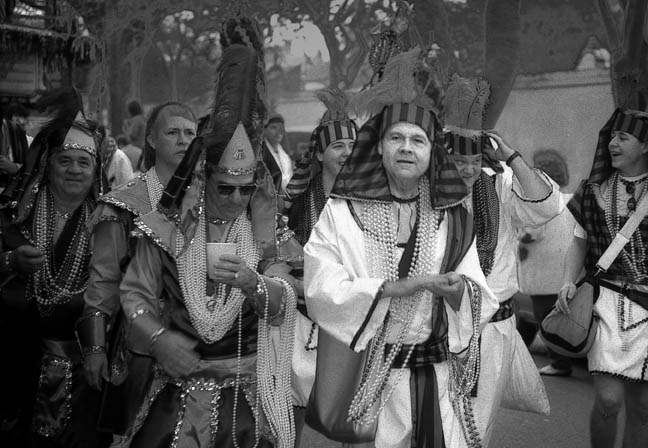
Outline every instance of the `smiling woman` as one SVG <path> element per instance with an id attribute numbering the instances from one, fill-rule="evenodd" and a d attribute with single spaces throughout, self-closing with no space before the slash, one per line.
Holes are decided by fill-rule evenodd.
<path id="1" fill-rule="evenodd" d="M 648 428 L 645 424 L 648 419 L 648 373 L 645 368 L 648 363 L 648 266 L 646 262 L 646 248 L 648 244 L 648 219 L 640 206 L 648 193 L 648 115 L 642 112 L 617 109 L 599 133 L 599 140 L 589 178 L 583 182 L 567 205 L 577 222 L 567 255 L 563 285 L 558 296 L 557 309 L 569 313 L 569 300 L 576 292 L 575 283 L 584 267 L 587 281 L 598 286 L 594 309 L 599 318 L 598 330 L 592 347 L 588 354 L 588 367 L 594 381 L 595 398 L 591 416 L 591 437 L 603 446 L 613 446 L 616 434 L 616 417 L 623 405 L 627 414 L 623 446 L 646 446 L 648 442 Z M 610 267 L 599 275 L 597 267 L 598 260 L 629 219 L 637 213 L 642 213 L 642 220 Z"/>

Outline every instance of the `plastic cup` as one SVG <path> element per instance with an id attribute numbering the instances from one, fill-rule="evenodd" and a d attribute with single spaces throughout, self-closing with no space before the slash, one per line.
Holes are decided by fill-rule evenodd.
<path id="1" fill-rule="evenodd" d="M 227 243 L 209 242 L 206 243 L 207 259 L 207 269 L 208 275 L 210 279 L 214 279 L 214 264 L 220 260 L 221 256 L 227 254 L 231 254 L 236 255 L 236 243 Z"/>

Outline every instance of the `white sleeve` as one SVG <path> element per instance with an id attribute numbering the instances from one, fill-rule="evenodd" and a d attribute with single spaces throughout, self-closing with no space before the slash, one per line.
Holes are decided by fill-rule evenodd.
<path id="1" fill-rule="evenodd" d="M 351 217 L 344 200 L 328 201 L 304 249 L 304 289 L 309 316 L 324 329 L 338 339 L 357 351 L 363 351 L 384 321 L 391 299 L 378 297 L 378 293 L 385 280 L 378 278 L 369 278 L 367 274 L 363 240 L 350 242 L 348 237 L 338 233 L 354 231 L 359 235 L 363 233 L 356 228 L 352 230 L 348 227 L 357 226 Z M 336 207 L 332 206 L 332 202 L 338 203 Z M 339 229 L 335 223 L 341 223 Z"/>

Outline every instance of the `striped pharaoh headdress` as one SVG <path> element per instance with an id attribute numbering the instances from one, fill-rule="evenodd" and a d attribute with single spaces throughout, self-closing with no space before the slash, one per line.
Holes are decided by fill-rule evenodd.
<path id="1" fill-rule="evenodd" d="M 425 131 L 433 144 L 428 172 L 432 207 L 439 208 L 451 206 L 461 201 L 467 194 L 467 188 L 459 176 L 453 163 L 448 159 L 443 143 L 442 129 L 438 118 L 443 94 L 439 74 L 434 64 L 434 58 L 428 51 L 417 46 L 407 51 L 391 55 L 382 69 L 382 74 L 375 84 L 360 92 L 350 100 L 350 109 L 358 116 L 372 116 L 359 131 L 357 140 L 352 153 L 338 175 L 330 196 L 353 199 L 389 201 L 393 199 L 382 163 L 382 158 L 377 149 L 378 143 L 390 125 L 401 122 L 416 124 Z"/>
<path id="2" fill-rule="evenodd" d="M 294 199 L 306 191 L 310 183 L 321 171 L 321 164 L 317 157 L 317 153 L 323 153 L 330 144 L 342 139 L 356 140 L 358 131 L 357 125 L 348 115 L 347 110 L 348 100 L 344 92 L 337 88 L 328 88 L 316 93 L 315 97 L 325 105 L 326 109 L 319 124 L 311 134 L 307 156 L 297 163 L 292 178 L 286 189 L 287 194 Z"/>

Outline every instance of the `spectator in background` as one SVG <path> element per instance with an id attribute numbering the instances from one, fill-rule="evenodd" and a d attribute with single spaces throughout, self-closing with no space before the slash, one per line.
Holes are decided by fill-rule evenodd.
<path id="1" fill-rule="evenodd" d="M 133 169 L 129 160 L 125 153 L 118 148 L 115 139 L 110 134 L 108 130 L 103 126 L 99 126 L 98 131 L 102 138 L 100 146 L 102 161 L 102 167 L 109 185 L 111 189 L 123 184 L 133 177 Z"/>
<path id="2" fill-rule="evenodd" d="M 562 285 L 562 275 L 567 249 L 571 240 L 575 223 L 571 214 L 565 208 L 562 213 L 541 227 L 533 229 L 528 227 L 524 228 L 520 233 L 518 276 L 521 292 L 530 295 L 532 301 L 534 317 L 540 324 L 551 310 L 557 298 L 557 294 Z M 542 170 L 548 175 L 562 188 L 566 187 L 569 181 L 567 167 L 562 157 L 558 152 L 552 150 L 538 151 L 534 156 L 534 167 Z M 542 375 L 551 376 L 570 376 L 572 372 L 572 360 L 548 349 L 551 362 L 538 370 Z M 572 195 L 561 192 L 564 202 L 568 202 Z M 549 264 L 546 260 L 553 260 Z"/>
<path id="3" fill-rule="evenodd" d="M 23 105 L 16 103 L 10 105 L 7 111 L 6 117 L 0 125 L 0 188 L 6 187 L 9 181 L 18 171 L 22 165 L 23 161 L 31 139 L 27 137 L 25 128 L 28 122 L 29 112 Z"/>
<path id="4" fill-rule="evenodd" d="M 293 164 L 291 158 L 281 144 L 285 135 L 285 122 L 283 117 L 279 114 L 274 114 L 269 117 L 264 127 L 263 159 L 272 176 L 277 192 L 283 194 L 293 174 Z"/>
<path id="5" fill-rule="evenodd" d="M 140 103 L 136 101 L 133 101 L 128 104 L 128 111 L 131 117 L 123 121 L 122 131 L 128 138 L 131 143 L 139 148 L 143 148 L 144 146 L 146 123 Z"/>
<path id="6" fill-rule="evenodd" d="M 131 144 L 128 138 L 125 134 L 119 134 L 116 138 L 117 147 L 127 156 L 130 161 L 132 168 L 134 172 L 143 172 L 142 164 L 143 166 L 142 149 L 132 144 Z"/>

